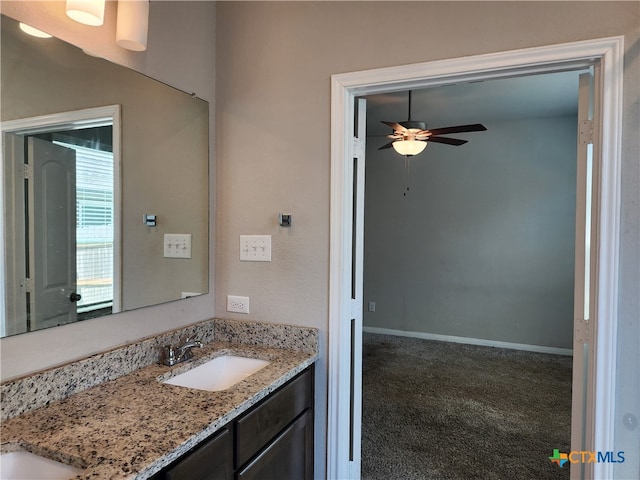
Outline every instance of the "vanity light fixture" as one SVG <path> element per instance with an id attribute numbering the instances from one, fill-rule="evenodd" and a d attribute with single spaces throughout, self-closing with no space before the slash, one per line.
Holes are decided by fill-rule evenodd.
<path id="1" fill-rule="evenodd" d="M 119 46 L 134 51 L 144 51 L 147 47 L 149 8 L 149 0 L 120 0 L 118 3 L 117 26 L 116 31 L 116 41 Z"/>
<path id="2" fill-rule="evenodd" d="M 50 38 L 53 36 L 49 34 L 27 24 L 20 22 L 19 24 L 19 28 L 24 32 L 35 37 L 42 38 Z"/>
<path id="3" fill-rule="evenodd" d="M 91 26 L 101 26 L 104 21 L 105 0 L 66 0 L 66 13 L 68 17 L 80 23 Z"/>

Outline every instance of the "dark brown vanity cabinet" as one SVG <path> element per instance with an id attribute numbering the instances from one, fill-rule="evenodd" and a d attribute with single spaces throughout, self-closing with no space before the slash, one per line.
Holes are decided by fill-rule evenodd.
<path id="1" fill-rule="evenodd" d="M 226 480 L 234 478 L 232 433 L 229 427 L 225 427 L 200 445 L 184 456 L 158 476 L 153 478 L 168 480 Z"/>
<path id="2" fill-rule="evenodd" d="M 314 374 L 313 365 L 298 375 L 172 464 L 154 476 L 152 480 L 229 480 L 233 479 L 252 480 L 300 480 L 313 478 L 313 396 Z"/>
<path id="3" fill-rule="evenodd" d="M 301 415 L 280 434 L 254 459 L 236 473 L 236 478 L 245 480 L 286 479 L 290 480 L 307 479 L 313 479 L 313 414 L 308 410 Z"/>

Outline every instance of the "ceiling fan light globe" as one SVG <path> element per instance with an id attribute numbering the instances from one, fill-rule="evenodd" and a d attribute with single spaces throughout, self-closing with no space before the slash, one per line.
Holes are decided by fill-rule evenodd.
<path id="1" fill-rule="evenodd" d="M 393 142 L 392 146 L 397 153 L 407 156 L 416 155 L 420 153 L 425 149 L 427 145 L 427 141 L 413 140 L 398 140 L 400 141 Z"/>

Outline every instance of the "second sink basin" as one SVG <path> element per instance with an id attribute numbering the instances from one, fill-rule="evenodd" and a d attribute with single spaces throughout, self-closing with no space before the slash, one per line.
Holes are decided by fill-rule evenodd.
<path id="1" fill-rule="evenodd" d="M 256 372 L 270 363 L 269 361 L 265 360 L 229 355 L 224 355 L 213 359 L 199 366 L 193 368 L 183 373 L 162 382 L 163 383 L 190 388 L 209 391 L 221 391 L 229 388 Z"/>
<path id="2" fill-rule="evenodd" d="M 3 480 L 62 480 L 71 479 L 82 472 L 80 469 L 54 461 L 26 451 L 21 451 L 2 453 L 0 456 L 0 478 Z"/>

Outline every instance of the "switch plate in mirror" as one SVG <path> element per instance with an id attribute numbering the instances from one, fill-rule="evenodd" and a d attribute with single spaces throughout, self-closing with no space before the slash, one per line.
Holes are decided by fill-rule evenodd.
<path id="1" fill-rule="evenodd" d="M 191 258 L 191 234 L 164 234 L 164 258 Z"/>

